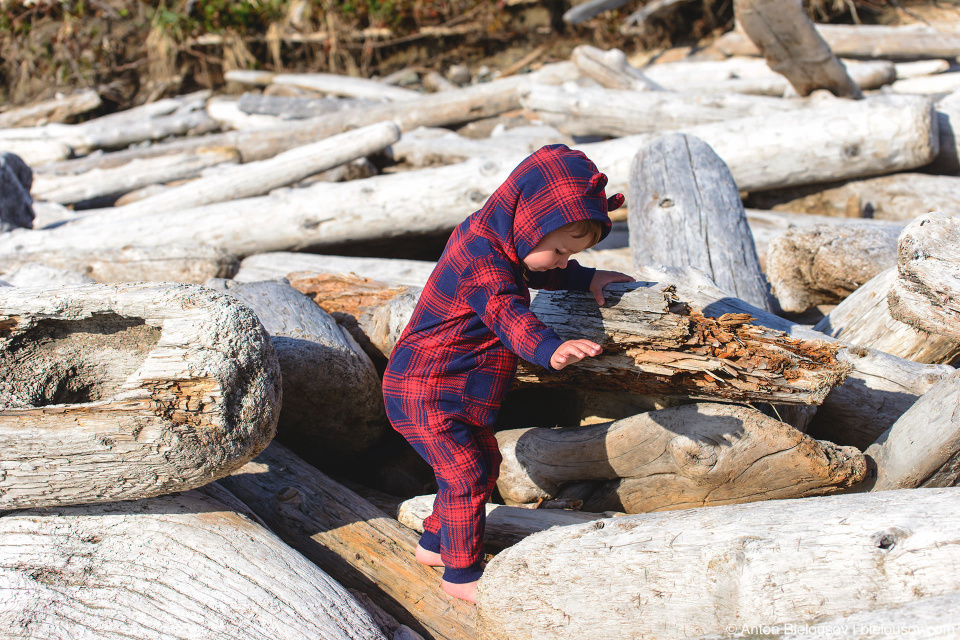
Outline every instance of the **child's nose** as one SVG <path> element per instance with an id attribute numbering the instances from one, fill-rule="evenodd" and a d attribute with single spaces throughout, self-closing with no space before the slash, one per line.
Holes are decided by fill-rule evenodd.
<path id="1" fill-rule="evenodd" d="M 560 268 L 566 268 L 568 260 L 567 256 L 561 256 L 558 261 L 557 263 L 557 267 Z"/>

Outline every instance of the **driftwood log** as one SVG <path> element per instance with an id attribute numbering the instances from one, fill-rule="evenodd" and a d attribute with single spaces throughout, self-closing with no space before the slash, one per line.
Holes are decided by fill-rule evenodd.
<path id="1" fill-rule="evenodd" d="M 547 125 L 514 127 L 500 131 L 494 128 L 489 137 L 477 139 L 468 138 L 446 129 L 421 127 L 404 134 L 401 139 L 386 150 L 386 155 L 408 167 L 433 167 L 439 164 L 451 164 L 477 157 L 490 157 L 509 154 L 516 156 L 532 153 L 544 145 L 561 143 L 574 146 L 572 138 Z"/>
<path id="2" fill-rule="evenodd" d="M 570 428 L 505 430 L 496 434 L 504 458 L 497 487 L 507 503 L 523 503 L 555 497 L 562 484 L 584 480 L 617 480 L 585 503 L 588 510 L 639 513 L 827 494 L 843 491 L 860 483 L 866 476 L 867 464 L 859 450 L 813 439 L 792 428 L 749 407 L 701 403 L 663 409 L 610 423 Z"/>
<path id="3" fill-rule="evenodd" d="M 960 354 L 960 342 L 955 338 L 929 333 L 899 321 L 891 315 L 888 298 L 898 279 L 897 266 L 892 266 L 880 273 L 855 291 L 815 325 L 814 329 L 837 339 L 848 345 L 857 345 L 877 349 L 910 360 L 922 363 L 949 363 Z"/>
<path id="4" fill-rule="evenodd" d="M 741 627 L 804 620 L 820 615 L 844 615 L 958 592 L 960 580 L 953 569 L 960 560 L 960 546 L 956 545 L 960 488 L 949 488 L 831 496 L 696 509 L 662 514 L 643 514 L 560 528 L 536 534 L 494 557 L 478 585 L 478 628 L 480 637 L 491 640 L 586 638 L 601 640 L 640 637 L 656 640 L 687 638 Z"/>
<path id="5" fill-rule="evenodd" d="M 159 281 L 199 284 L 216 277 L 231 277 L 239 269 L 239 262 L 235 256 L 217 247 L 206 245 L 159 245 L 155 246 L 128 246 L 116 249 L 105 248 L 101 249 L 79 248 L 56 252 L 43 251 L 29 252 L 21 251 L 0 255 L 0 271 L 11 271 L 29 263 L 41 263 L 50 267 L 78 271 L 101 283 Z"/>
<path id="6" fill-rule="evenodd" d="M 35 215 L 32 205 L 31 187 L 33 179 L 33 172 L 20 156 L 3 151 L 0 155 L 0 232 L 8 231 L 19 228 L 32 228 Z"/>
<path id="7" fill-rule="evenodd" d="M 427 639 L 472 640 L 475 636 L 474 608 L 466 603 L 449 597 L 440 590 L 441 571 L 418 564 L 412 557 L 419 537 L 356 494 L 304 462 L 279 443 L 274 443 L 255 460 L 220 482 L 242 500 L 284 540 L 345 586 L 365 593 L 399 621 L 410 626 Z"/>
<path id="8" fill-rule="evenodd" d="M 277 538 L 227 492 L 213 485 L 202 490 L 126 503 L 9 512 L 0 517 L 0 589 L 6 594 L 0 606 L 0 625 L 10 637 L 104 638 L 113 636 L 153 640 L 181 637 L 250 640 L 269 638 L 344 640 L 386 640 L 369 615 L 343 587 Z"/>
<path id="9" fill-rule="evenodd" d="M 876 220 L 901 221 L 912 220 L 919 214 L 936 210 L 953 211 L 960 209 L 960 177 L 953 175 L 933 175 L 917 173 L 899 173 L 892 175 L 853 181 L 827 188 L 823 184 L 751 193 L 746 201 L 750 206 L 777 211 L 855 218 L 872 218 Z"/>
<path id="10" fill-rule="evenodd" d="M 888 296 L 889 309 L 893 318 L 926 332 L 946 337 L 960 344 L 960 218 L 935 212 L 918 218 L 904 229 L 899 238 L 898 251 L 898 276 Z"/>
<path id="11" fill-rule="evenodd" d="M 391 85 L 384 82 L 341 74 L 323 73 L 271 74 L 256 72 L 252 75 L 244 71 L 230 71 L 224 74 L 224 80 L 243 83 L 253 78 L 253 84 L 270 84 L 292 86 L 324 94 L 329 94 L 380 101 L 402 102 L 420 99 L 421 95 L 416 92 Z"/>
<path id="12" fill-rule="evenodd" d="M 646 264 L 661 264 L 679 267 L 690 266 L 701 269 L 720 287 L 755 306 L 773 312 L 776 308 L 766 278 L 763 274 L 738 190 L 730 171 L 721 158 L 702 140 L 685 134 L 665 134 L 638 151 L 632 167 L 628 197 L 629 209 L 630 248 L 634 266 L 638 268 Z"/>
<path id="13" fill-rule="evenodd" d="M 624 53 L 616 48 L 606 51 L 588 45 L 579 45 L 571 52 L 571 59 L 580 71 L 606 88 L 635 91 L 658 90 L 663 88 L 649 79 L 638 69 L 629 64 Z"/>
<path id="14" fill-rule="evenodd" d="M 0 115 L 0 128 L 35 126 L 46 124 L 50 122 L 63 122 L 74 116 L 91 111 L 99 107 L 102 103 L 100 96 L 95 90 L 87 88 L 67 95 L 59 95 L 52 99 L 37 102 L 27 106 L 5 110 Z"/>
<path id="15" fill-rule="evenodd" d="M 82 285 L 49 290 L 5 288 L 0 291 L 0 403 L 0 437 L 4 454 L 0 467 L 0 510 L 143 498 L 198 487 L 231 472 L 259 453 L 273 437 L 280 408 L 280 373 L 275 350 L 253 312 L 226 296 L 195 285 Z"/>
<path id="16" fill-rule="evenodd" d="M 785 76 L 799 95 L 807 95 L 817 89 L 826 89 L 841 97 L 860 99 L 864 96 L 848 75 L 844 66 L 835 56 L 828 45 L 819 34 L 804 10 L 800 0 L 735 0 L 734 7 L 737 22 L 765 58 L 770 68 Z"/>
<path id="17" fill-rule="evenodd" d="M 65 285 L 92 284 L 96 281 L 77 271 L 66 269 L 50 267 L 41 263 L 30 262 L 24 264 L 13 270 L 4 273 L 0 273 L 0 277 L 11 286 L 25 288 L 53 289 Z"/>
<path id="18" fill-rule="evenodd" d="M 336 256 L 290 252 L 273 252 L 251 255 L 244 259 L 240 264 L 240 269 L 233 278 L 239 281 L 254 281 L 281 278 L 295 272 L 308 272 L 332 274 L 352 274 L 361 278 L 406 285 L 423 286 L 436 264 L 432 262 L 413 260 Z"/>
<path id="19" fill-rule="evenodd" d="M 771 242 L 767 255 L 766 274 L 774 293 L 783 311 L 800 313 L 816 305 L 838 303 L 879 273 L 895 264 L 897 240 L 902 228 L 897 225 L 880 225 L 867 229 L 860 225 L 845 225 L 841 223 L 791 229 Z"/>
<path id="20" fill-rule="evenodd" d="M 380 381 L 372 362 L 352 337 L 331 317 L 304 295 L 282 280 L 244 283 L 218 279 L 209 281 L 204 286 L 231 295 L 255 312 L 271 337 L 279 360 L 283 384 L 283 401 L 278 424 L 278 436 L 290 446 L 327 458 L 368 449 L 382 436 L 388 424 L 385 416 Z"/>
<path id="21" fill-rule="evenodd" d="M 960 371 L 946 378 L 925 394 L 864 452 L 873 458 L 877 467 L 877 477 L 873 491 L 922 487 L 948 487 L 957 485 L 960 480 Z"/>

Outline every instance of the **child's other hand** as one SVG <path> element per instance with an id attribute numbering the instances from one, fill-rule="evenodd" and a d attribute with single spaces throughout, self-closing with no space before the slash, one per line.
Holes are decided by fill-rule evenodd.
<path id="1" fill-rule="evenodd" d="M 559 346 L 551 357 L 550 364 L 553 369 L 559 370 L 570 364 L 577 362 L 587 357 L 596 356 L 600 354 L 602 350 L 600 346 L 595 343 L 585 339 L 577 339 L 564 342 Z"/>
<path id="2" fill-rule="evenodd" d="M 597 270 L 592 278 L 589 289 L 593 293 L 598 304 L 602 306 L 605 302 L 602 290 L 607 284 L 625 282 L 634 282 L 636 279 L 629 275 L 620 272 Z"/>

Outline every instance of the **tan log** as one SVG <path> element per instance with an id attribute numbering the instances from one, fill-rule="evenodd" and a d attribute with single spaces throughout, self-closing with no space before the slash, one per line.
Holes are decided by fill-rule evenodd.
<path id="1" fill-rule="evenodd" d="M 804 10 L 800 0 L 735 0 L 734 5 L 735 15 L 739 26 L 754 43 L 765 58 L 770 68 L 785 76 L 799 95 L 807 95 L 818 89 L 826 89 L 841 97 L 860 99 L 864 96 L 816 29 Z"/>
<path id="2" fill-rule="evenodd" d="M 135 499 L 194 488 L 228 474 L 259 453 L 274 435 L 280 404 L 280 374 L 276 354 L 263 327 L 251 311 L 230 298 L 195 285 L 80 285 L 49 290 L 6 288 L 0 290 L 0 361 L 2 368 L 0 435 L 4 456 L 0 466 L 0 509 L 14 509 Z"/>
<path id="3" fill-rule="evenodd" d="M 815 28 L 836 56 L 860 58 L 905 59 L 932 58 L 955 58 L 960 47 L 960 30 L 947 25 L 941 29 L 935 26 L 916 24 L 901 26 L 875 25 L 834 25 L 818 24 Z M 757 47 L 740 29 L 725 34 L 714 44 L 725 55 L 761 55 Z"/>
<path id="4" fill-rule="evenodd" d="M 70 249 L 53 252 L 44 251 L 30 252 L 21 251 L 0 255 L 0 271 L 11 271 L 31 262 L 38 262 L 54 268 L 67 269 L 80 272 L 101 283 L 126 282 L 176 282 L 200 284 L 211 278 L 230 277 L 240 268 L 236 256 L 216 247 L 205 245 L 160 245 L 156 246 L 128 246 L 117 249 Z"/>
<path id="5" fill-rule="evenodd" d="M 700 403 L 663 409 L 604 424 L 570 428 L 505 430 L 496 434 L 504 458 L 498 482 L 500 493 L 508 503 L 522 503 L 555 497 L 562 484 L 584 480 L 616 480 L 584 503 L 590 511 L 612 510 L 639 513 L 836 493 L 858 485 L 868 473 L 866 461 L 857 449 L 814 440 L 791 427 L 749 407 Z"/>
<path id="6" fill-rule="evenodd" d="M 960 342 L 960 218 L 938 212 L 919 217 L 908 225 L 899 236 L 898 253 L 898 276 L 888 296 L 889 309 L 893 318 L 921 330 Z"/>
<path id="7" fill-rule="evenodd" d="M 98 93 L 94 90 L 89 88 L 65 95 L 59 95 L 54 98 L 31 104 L 23 107 L 8 109 L 0 113 L 0 128 L 23 127 L 43 125 L 52 122 L 63 122 L 73 116 L 91 111 L 99 107 L 102 102 Z"/>
<path id="8" fill-rule="evenodd" d="M 949 70 L 950 66 L 949 60 L 937 59 L 921 60 L 895 63 L 896 77 L 898 80 L 915 77 L 919 77 L 937 74 Z"/>
<path id="9" fill-rule="evenodd" d="M 618 49 L 611 49 L 606 51 L 585 44 L 576 46 L 571 54 L 571 59 L 580 71 L 586 76 L 591 78 L 604 87 L 615 89 L 635 91 L 659 90 L 663 88 L 645 76 L 643 72 L 629 64 L 624 53 Z"/>
<path id="10" fill-rule="evenodd" d="M 672 513 L 635 515 L 539 532 L 496 556 L 487 566 L 478 591 L 478 627 L 480 637 L 490 640 L 513 640 L 517 638 L 613 640 L 628 637 L 671 640 L 740 628 L 856 613 L 960 591 L 960 579 L 953 569 L 960 560 L 960 547 L 955 545 L 960 489 L 950 488 L 830 496 L 695 509 Z"/>
<path id="11" fill-rule="evenodd" d="M 835 338 L 848 345 L 856 345 L 876 349 L 906 359 L 922 363 L 949 363 L 960 354 L 960 340 L 919 330 L 892 317 L 887 299 L 898 278 L 897 267 L 893 266 L 883 271 L 852 293 L 816 325 L 814 329 Z"/>
<path id="12" fill-rule="evenodd" d="M 772 240 L 767 256 L 766 273 L 774 294 L 785 312 L 800 313 L 816 305 L 838 303 L 879 273 L 895 264 L 897 240 L 902 228 L 898 225 L 879 225 L 868 229 L 861 225 L 832 224 L 790 229 L 784 234 Z"/>
<path id="13" fill-rule="evenodd" d="M 344 585 L 364 592 L 399 621 L 410 626 L 427 639 L 474 640 L 474 606 L 450 597 L 440 590 L 441 571 L 417 563 L 412 556 L 419 537 L 356 494 L 309 465 L 278 443 L 274 443 L 261 455 L 221 483 L 242 500 L 286 542 Z"/>
<path id="14" fill-rule="evenodd" d="M 354 339 L 331 316 L 283 280 L 241 283 L 230 280 L 214 279 L 205 283 L 205 287 L 231 295 L 255 312 L 272 339 L 280 363 L 284 392 L 277 433 L 284 442 L 300 451 L 311 451 L 320 458 L 334 458 L 342 454 L 367 450 L 383 435 L 388 425 L 385 415 L 380 380 L 373 364 Z"/>
<path id="15" fill-rule="evenodd" d="M 877 476 L 873 491 L 922 487 L 948 487 L 957 485 L 960 478 L 960 373 L 955 372 L 927 392 L 865 451 L 876 462 Z"/>
<path id="16" fill-rule="evenodd" d="M 368 613 L 341 585 L 285 544 L 225 490 L 214 485 L 200 490 L 133 502 L 12 512 L 0 519 L 0 588 L 6 595 L 0 606 L 0 624 L 8 637 L 104 638 L 109 636 L 156 640 L 174 637 L 243 640 L 282 638 L 293 640 L 386 640 Z"/>
<path id="17" fill-rule="evenodd" d="M 535 533 L 557 526 L 565 526 L 598 520 L 609 516 L 605 514 L 584 512 L 566 509 L 538 508 L 529 508 L 487 503 L 485 507 L 486 511 L 486 519 L 484 533 L 484 542 L 487 547 L 497 550 L 506 548 Z M 401 524 L 418 532 L 423 533 L 423 520 L 432 513 L 436 495 L 425 495 L 406 500 L 399 506 L 397 518 Z"/>
<path id="18" fill-rule="evenodd" d="M 914 219 L 917 215 L 936 210 L 947 211 L 960 210 L 960 177 L 907 172 L 832 185 L 813 185 L 751 193 L 747 201 L 751 206 L 777 211 L 851 218 L 868 218 L 887 221 L 906 221 Z"/>

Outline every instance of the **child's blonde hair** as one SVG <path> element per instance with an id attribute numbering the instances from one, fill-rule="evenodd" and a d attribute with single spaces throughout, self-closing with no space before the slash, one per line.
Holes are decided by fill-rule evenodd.
<path id="1" fill-rule="evenodd" d="M 591 236 L 591 241 L 589 247 L 596 245 L 600 240 L 603 234 L 604 226 L 600 221 L 592 219 L 584 219 L 568 223 L 559 228 L 569 233 L 576 238 L 582 238 L 587 236 Z"/>

